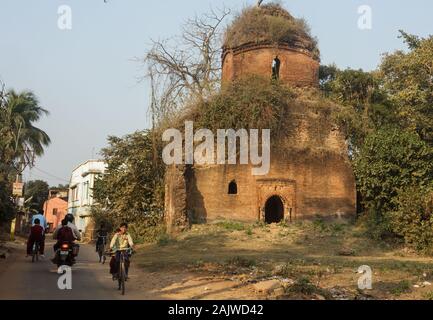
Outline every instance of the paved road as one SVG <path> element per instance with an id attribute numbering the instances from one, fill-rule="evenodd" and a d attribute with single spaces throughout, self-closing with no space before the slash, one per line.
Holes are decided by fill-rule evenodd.
<path id="1" fill-rule="evenodd" d="M 81 245 L 80 254 L 77 260 L 77 264 L 72 268 L 72 290 L 59 290 L 57 284 L 59 277 L 57 273 L 57 267 L 49 260 L 52 256 L 52 242 L 47 242 L 46 259 L 32 264 L 31 259 L 25 258 L 24 246 L 18 248 L 16 252 L 7 260 L 7 268 L 0 273 L 0 299 L 14 300 L 18 299 L 35 300 L 33 299 L 52 300 L 89 300 L 140 299 L 140 293 L 137 286 L 134 282 L 137 276 L 134 272 L 134 267 L 132 263 L 130 274 L 130 281 L 127 282 L 126 294 L 123 298 L 117 290 L 117 283 L 112 281 L 111 276 L 108 271 L 108 262 L 104 265 L 98 264 L 98 257 L 92 245 Z"/>

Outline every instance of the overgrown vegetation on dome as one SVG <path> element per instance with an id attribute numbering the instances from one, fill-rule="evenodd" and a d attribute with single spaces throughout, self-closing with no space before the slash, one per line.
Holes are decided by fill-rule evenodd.
<path id="1" fill-rule="evenodd" d="M 291 16 L 280 4 L 272 3 L 257 7 L 249 7 L 245 9 L 241 13 L 226 30 L 224 41 L 225 48 L 234 48 L 250 44 L 286 44 L 310 51 L 316 60 L 320 58 L 320 53 L 318 48 L 317 39 L 311 36 L 310 28 L 304 19 L 298 19 Z"/>
<path id="2" fill-rule="evenodd" d="M 194 128 L 206 128 L 212 130 L 215 134 L 218 129 L 271 129 L 271 145 L 286 154 L 296 151 L 312 153 L 322 152 L 328 148 L 325 141 L 332 129 L 333 124 L 332 109 L 338 108 L 328 99 L 324 98 L 320 91 L 313 88 L 309 89 L 292 88 L 278 81 L 272 81 L 265 77 L 254 75 L 242 78 L 222 87 L 221 91 L 204 101 L 187 106 L 181 114 L 173 115 L 160 130 L 173 127 L 183 130 L 185 121 L 194 121 Z M 294 141 L 299 135 L 299 130 L 301 126 L 306 135 L 304 141 Z"/>

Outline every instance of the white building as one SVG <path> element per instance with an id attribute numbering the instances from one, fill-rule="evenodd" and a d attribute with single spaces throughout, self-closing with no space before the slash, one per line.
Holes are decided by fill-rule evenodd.
<path id="1" fill-rule="evenodd" d="M 105 162 L 101 160 L 88 160 L 73 170 L 70 182 L 68 204 L 68 213 L 72 213 L 75 218 L 75 223 L 78 229 L 85 232 L 88 225 L 89 225 L 91 212 L 91 206 L 93 203 L 93 195 L 92 191 L 94 186 L 95 180 L 105 172 L 107 166 Z"/>

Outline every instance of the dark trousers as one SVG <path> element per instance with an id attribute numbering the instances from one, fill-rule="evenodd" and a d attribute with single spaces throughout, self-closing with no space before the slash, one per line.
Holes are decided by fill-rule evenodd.
<path id="1" fill-rule="evenodd" d="M 43 236 L 40 238 L 36 238 L 32 236 L 30 236 L 27 242 L 27 254 L 30 255 L 33 253 L 33 247 L 36 241 L 37 242 L 39 243 L 39 254 L 43 255 L 44 254 L 45 240 L 45 236 Z"/>
<path id="2" fill-rule="evenodd" d="M 120 252 L 115 252 L 117 253 L 113 256 L 112 257 L 110 261 L 110 273 L 113 275 L 117 275 L 119 269 L 120 263 Z M 129 255 L 125 255 L 125 272 L 127 276 L 128 274 L 130 263 Z"/>

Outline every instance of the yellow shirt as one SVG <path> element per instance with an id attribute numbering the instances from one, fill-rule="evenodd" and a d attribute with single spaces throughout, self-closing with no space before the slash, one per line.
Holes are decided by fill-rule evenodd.
<path id="1" fill-rule="evenodd" d="M 115 234 L 111 241 L 110 245 L 110 249 L 114 250 L 113 251 L 126 249 L 131 247 L 134 245 L 131 237 L 129 233 L 124 233 L 126 234 Z"/>

